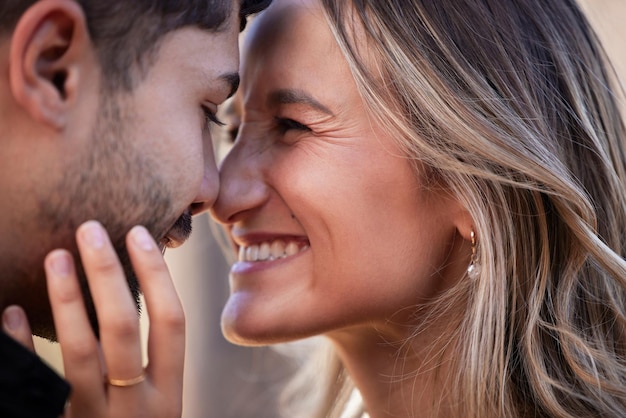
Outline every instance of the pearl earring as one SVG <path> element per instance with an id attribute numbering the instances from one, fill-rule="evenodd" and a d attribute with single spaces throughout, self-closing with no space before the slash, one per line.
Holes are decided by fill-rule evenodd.
<path id="1" fill-rule="evenodd" d="M 480 265 L 477 260 L 477 252 L 476 237 L 473 228 L 470 232 L 471 245 L 471 249 L 472 253 L 470 263 L 467 269 L 467 273 L 470 278 L 474 280 L 479 276 L 481 270 Z"/>

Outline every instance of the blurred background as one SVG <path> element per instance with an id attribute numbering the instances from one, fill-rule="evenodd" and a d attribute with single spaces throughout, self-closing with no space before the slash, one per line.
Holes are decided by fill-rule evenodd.
<path id="1" fill-rule="evenodd" d="M 277 402 L 282 382 L 296 366 L 272 348 L 246 348 L 233 345 L 225 341 L 220 331 L 220 314 L 228 294 L 228 265 L 219 244 L 212 233 L 215 226 L 205 214 L 194 219 L 194 234 L 182 248 L 167 251 L 166 258 L 184 306 L 187 319 L 187 344 L 184 397 L 184 418 L 269 418 L 276 417 Z M 626 0 L 579 0 L 598 32 L 621 80 L 626 81 Z M 59 346 L 37 338 L 36 344 L 37 350 L 56 370 L 62 371 Z M 142 320 L 145 337 L 149 326 L 145 316 Z M 626 114 L 626 100 L 623 107 Z"/>

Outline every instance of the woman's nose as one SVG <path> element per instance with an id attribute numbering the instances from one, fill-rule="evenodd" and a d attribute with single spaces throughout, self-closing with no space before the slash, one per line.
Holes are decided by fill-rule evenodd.
<path id="1" fill-rule="evenodd" d="M 267 197 L 267 188 L 264 182 L 262 168 L 262 162 L 258 153 L 246 146 L 244 142 L 240 141 L 236 143 L 223 160 L 219 170 L 220 187 L 217 199 L 210 211 L 212 217 L 218 222 L 224 224 L 231 224 L 238 221 L 263 203 Z"/>

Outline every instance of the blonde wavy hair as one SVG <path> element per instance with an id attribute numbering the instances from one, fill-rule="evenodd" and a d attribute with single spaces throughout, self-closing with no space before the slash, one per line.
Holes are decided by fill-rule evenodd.
<path id="1" fill-rule="evenodd" d="M 437 302 L 441 312 L 462 303 L 464 314 L 450 339 L 457 360 L 445 382 L 452 384 L 457 417 L 626 417 L 626 131 L 619 111 L 615 78 L 599 42 L 574 0 L 356 0 L 344 1 L 322 0 L 327 18 L 373 118 L 397 138 L 408 159 L 428 168 L 434 177 L 442 181 L 471 214 L 479 241 L 478 256 L 482 271 L 476 280 L 463 280 Z M 318 403 L 292 416 L 338 417 L 352 385 L 338 359 L 332 356 L 325 386 L 314 399 Z M 296 399 L 302 391 L 290 390 L 285 399 Z M 318 364 L 311 374 L 320 373 Z"/>

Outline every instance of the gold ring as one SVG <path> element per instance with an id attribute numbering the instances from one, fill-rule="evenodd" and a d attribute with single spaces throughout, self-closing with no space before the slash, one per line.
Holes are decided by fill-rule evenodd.
<path id="1" fill-rule="evenodd" d="M 128 387 L 136 385 L 144 381 L 146 377 L 145 375 L 145 371 L 141 371 L 143 372 L 139 375 L 130 379 L 112 379 L 107 377 L 107 383 L 112 386 L 121 387 Z"/>

